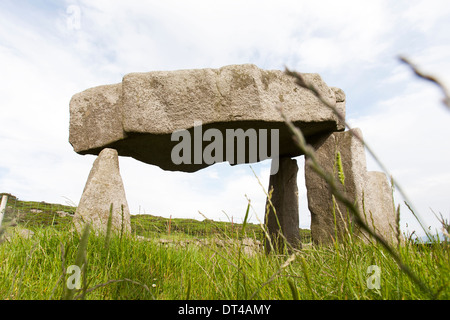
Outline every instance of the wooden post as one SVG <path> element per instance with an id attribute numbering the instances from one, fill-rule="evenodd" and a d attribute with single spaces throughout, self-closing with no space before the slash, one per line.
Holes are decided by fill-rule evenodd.
<path id="1" fill-rule="evenodd" d="M 0 206 L 0 228 L 3 220 L 5 209 L 7 204 L 8 196 L 3 194 Z"/>

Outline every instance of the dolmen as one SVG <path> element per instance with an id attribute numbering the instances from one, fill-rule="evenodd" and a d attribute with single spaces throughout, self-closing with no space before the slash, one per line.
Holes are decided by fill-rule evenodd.
<path id="1" fill-rule="evenodd" d="M 279 70 L 263 70 L 252 64 L 226 66 L 218 69 L 202 69 L 132 73 L 125 75 L 120 83 L 95 87 L 73 95 L 70 104 L 70 129 L 69 141 L 78 154 L 98 155 L 90 173 L 74 218 L 77 231 L 88 221 L 95 230 L 104 232 L 110 219 L 113 232 L 130 232 L 130 214 L 119 169 L 118 156 L 130 157 L 168 171 L 195 172 L 216 163 L 225 162 L 235 165 L 272 159 L 265 222 L 273 243 L 266 243 L 266 251 L 287 245 L 292 248 L 300 248 L 297 175 L 298 167 L 295 158 L 302 155 L 282 117 L 281 112 L 301 130 L 308 144 L 314 147 L 318 161 L 328 171 L 346 178 L 342 188 L 364 213 L 370 226 L 390 241 L 397 239 L 396 212 L 393 203 L 391 187 L 384 172 L 367 172 L 364 146 L 357 136 L 362 137 L 360 129 L 345 130 L 345 94 L 341 89 L 328 86 L 317 73 L 303 74 L 306 81 L 314 86 L 325 101 L 335 108 L 340 117 L 308 89 L 298 86 L 292 77 Z M 308 206 L 311 213 L 311 235 L 315 244 L 329 244 L 344 238 L 350 229 L 362 238 L 368 237 L 352 225 L 352 218 L 343 204 L 335 201 L 328 186 L 306 162 L 305 172 Z M 336 172 L 337 157 L 343 172 Z"/>

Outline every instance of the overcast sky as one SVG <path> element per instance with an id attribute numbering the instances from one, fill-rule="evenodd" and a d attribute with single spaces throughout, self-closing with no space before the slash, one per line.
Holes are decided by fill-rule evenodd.
<path id="1" fill-rule="evenodd" d="M 131 72 L 201 68 L 217 68 L 231 64 L 253 63 L 261 68 L 283 70 L 285 66 L 298 71 L 319 73 L 328 85 L 343 88 L 347 97 L 347 118 L 352 126 L 361 128 L 365 138 L 405 190 L 427 226 L 434 231 L 439 225 L 431 210 L 450 218 L 450 112 L 441 104 L 442 95 L 437 87 L 413 76 L 411 70 L 397 59 L 400 54 L 407 56 L 424 70 L 435 75 L 450 86 L 450 4 L 448 0 L 404 1 L 177 1 L 45 1 L 1 0 L 0 5 L 0 120 L 0 192 L 10 192 L 21 199 L 63 203 L 68 199 L 78 204 L 85 183 L 95 157 L 77 155 L 69 143 L 69 101 L 73 94 L 97 85 L 119 83 L 124 75 Z M 249 165 L 231 167 L 227 164 L 218 164 L 195 173 L 168 172 L 133 159 L 120 157 L 120 168 L 132 214 L 145 213 L 162 216 L 201 218 L 198 210 L 210 219 L 227 220 L 225 213 L 236 221 L 243 221 L 248 197 L 253 204 L 252 220 L 263 219 L 265 196 Z M 300 169 L 299 176 L 300 227 L 309 228 L 310 216 L 307 208 L 302 159 L 298 158 Z M 421 231 L 408 210 L 402 205 L 401 222 L 403 231 Z M 268 185 L 270 162 L 266 161 L 252 166 L 265 189 Z M 379 169 L 367 154 L 368 170 Z M 396 194 L 396 203 L 402 203 L 403 199 Z"/>

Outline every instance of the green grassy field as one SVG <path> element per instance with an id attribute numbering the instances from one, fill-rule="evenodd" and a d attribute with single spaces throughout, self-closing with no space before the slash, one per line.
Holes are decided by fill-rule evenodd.
<path id="1" fill-rule="evenodd" d="M 12 199 L 9 203 L 3 225 L 10 225 L 3 232 L 0 247 L 0 298 L 9 300 L 24 299 L 277 299 L 450 299 L 450 258 L 448 242 L 436 241 L 429 245 L 417 245 L 409 241 L 396 249 L 402 260 L 419 279 L 420 284 L 413 280 L 399 268 L 398 264 L 385 249 L 376 244 L 365 244 L 351 239 L 345 243 L 336 243 L 332 246 L 324 247 L 305 245 L 302 250 L 295 250 L 281 254 L 265 254 L 259 243 L 264 235 L 261 226 L 249 224 L 243 225 L 220 222 L 172 219 L 168 234 L 168 219 L 145 215 L 132 217 L 132 235 L 105 237 L 86 233 L 84 237 L 70 231 L 71 216 L 60 216 L 56 211 L 73 213 L 76 208 L 36 202 L 22 202 Z M 67 284 L 74 280 L 68 266 L 81 265 L 81 288 L 70 290 Z M 374 274 L 368 271 L 369 266 L 377 266 L 379 271 L 379 289 L 373 287 Z M 34 232 L 33 236 L 27 238 L 16 233 L 24 227 Z M 305 243 L 309 233 L 303 229 Z"/>
<path id="2" fill-rule="evenodd" d="M 147 214 L 131 214 L 131 223 L 132 233 L 141 236 L 152 238 L 202 238 L 225 234 L 236 237 L 242 237 L 242 224 L 220 221 L 187 219 L 175 218 L 171 219 Z M 70 228 L 72 217 L 76 210 L 75 206 L 48 203 L 32 201 L 20 201 L 13 196 L 9 198 L 3 223 L 7 225 L 13 220 L 22 227 L 32 231 L 50 227 L 59 230 Z M 246 226 L 246 233 L 258 239 L 263 239 L 263 231 L 259 225 L 248 223 Z M 303 242 L 307 243 L 311 241 L 310 230 L 306 229 L 299 229 L 300 235 Z"/>

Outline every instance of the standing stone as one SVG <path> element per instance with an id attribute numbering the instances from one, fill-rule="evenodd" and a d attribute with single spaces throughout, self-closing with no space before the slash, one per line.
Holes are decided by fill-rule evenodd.
<path id="1" fill-rule="evenodd" d="M 399 230 L 397 223 L 399 217 L 397 212 L 395 209 L 391 187 L 385 173 L 373 171 L 367 173 L 367 178 L 364 193 L 364 217 L 366 222 L 373 231 L 380 235 L 390 243 L 393 244 L 397 244 Z"/>
<path id="2" fill-rule="evenodd" d="M 119 170 L 118 155 L 117 151 L 113 149 L 105 148 L 100 153 L 93 165 L 86 184 L 78 207 L 75 213 L 74 220 L 75 228 L 81 233 L 84 224 L 89 222 L 93 228 L 97 233 L 106 233 L 111 204 L 113 205 L 112 218 L 112 226 L 111 230 L 114 232 L 131 232 L 130 221 L 130 213 L 126 198 L 123 184 Z"/>
<path id="3" fill-rule="evenodd" d="M 299 228 L 299 211 L 297 177 L 298 168 L 296 160 L 286 157 L 280 159 L 278 172 L 270 177 L 269 188 L 269 192 L 273 188 L 271 197 L 271 201 L 276 212 L 276 215 L 267 198 L 266 207 L 266 224 L 274 249 L 279 252 L 283 250 L 284 244 L 284 239 L 280 235 L 280 231 L 289 244 L 296 248 L 301 247 Z M 271 247 L 266 239 L 265 248 L 267 252 L 271 252 Z"/>
<path id="4" fill-rule="evenodd" d="M 338 183 L 341 191 L 343 191 L 355 202 L 362 213 L 362 203 L 361 198 L 366 179 L 366 163 L 364 147 L 362 143 L 348 131 L 343 132 L 336 132 L 324 137 L 312 146 L 316 149 L 316 157 L 319 164 L 325 171 L 334 173 L 335 178 L 339 181 L 339 167 L 337 164 L 338 153 L 339 153 L 342 165 L 344 184 Z M 356 226 L 352 225 L 351 215 L 344 204 L 334 201 L 329 187 L 323 178 L 318 175 L 310 166 L 310 161 L 306 160 L 305 167 L 305 180 L 307 191 L 308 206 L 311 213 L 311 235 L 314 243 L 319 244 L 327 244 L 332 243 L 333 239 L 342 239 L 347 231 L 352 227 L 353 232 L 357 234 Z M 354 134 L 362 137 L 360 129 L 351 129 Z"/>

